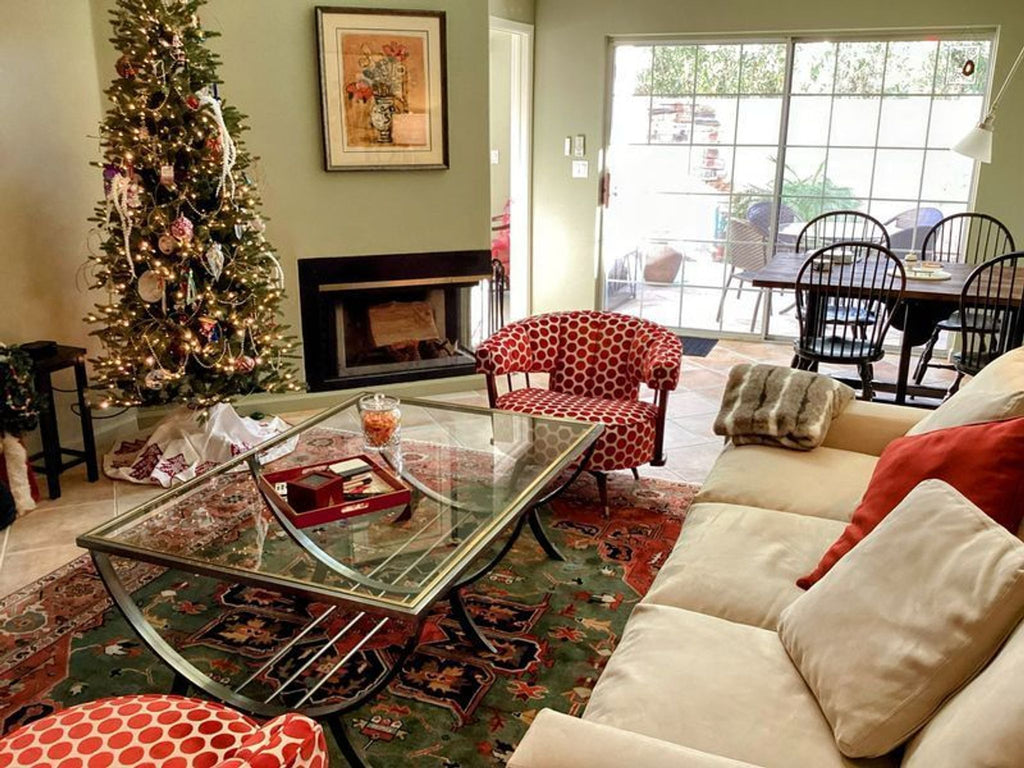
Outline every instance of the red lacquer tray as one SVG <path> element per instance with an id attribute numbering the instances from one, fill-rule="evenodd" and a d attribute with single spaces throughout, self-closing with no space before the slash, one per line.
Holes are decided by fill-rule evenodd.
<path id="1" fill-rule="evenodd" d="M 396 521 L 404 519 L 408 516 L 411 499 L 411 491 L 398 477 L 368 456 L 362 455 L 340 457 L 315 464 L 296 467 L 260 474 L 259 481 L 261 490 L 289 519 L 296 527 L 303 528 L 323 524 L 341 519 L 402 506 L 408 507 Z M 291 507 L 286 499 L 274 487 L 279 483 L 287 483 L 317 470 L 328 470 L 331 465 L 351 459 L 359 459 L 366 463 L 377 480 L 392 489 L 365 498 L 299 512 Z"/>

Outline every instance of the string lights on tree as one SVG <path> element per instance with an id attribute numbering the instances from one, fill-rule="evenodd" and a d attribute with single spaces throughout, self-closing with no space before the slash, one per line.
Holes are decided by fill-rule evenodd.
<path id="1" fill-rule="evenodd" d="M 203 31 L 197 12 L 206 0 L 119 0 L 112 14 L 117 76 L 106 93 L 112 105 L 101 128 L 102 168 L 105 195 L 93 217 L 103 240 L 98 252 L 91 256 L 93 287 L 106 290 L 108 299 L 87 316 L 104 348 L 94 363 L 96 385 L 103 391 L 100 407 L 180 403 L 200 410 L 248 393 L 301 390 L 293 364 L 296 342 L 279 321 L 284 282 L 281 267 L 266 239 L 259 194 L 247 170 L 254 159 L 240 142 L 244 116 L 218 97 L 218 56 L 204 46 L 216 33 Z"/>

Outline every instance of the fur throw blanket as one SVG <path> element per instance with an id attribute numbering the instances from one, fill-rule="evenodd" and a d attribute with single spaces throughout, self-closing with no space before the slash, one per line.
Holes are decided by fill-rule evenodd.
<path id="1" fill-rule="evenodd" d="M 725 436 L 737 445 L 754 444 L 770 445 L 806 451 L 819 446 L 824 440 L 833 419 L 845 409 L 855 394 L 853 389 L 826 376 L 807 371 L 768 365 L 742 364 L 732 367 L 723 397 L 722 407 L 714 423 L 714 433 Z"/>

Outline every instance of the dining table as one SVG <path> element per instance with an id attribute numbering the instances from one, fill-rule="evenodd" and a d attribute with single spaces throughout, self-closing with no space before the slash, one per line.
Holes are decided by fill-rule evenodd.
<path id="1" fill-rule="evenodd" d="M 897 308 L 894 323 L 902 332 L 896 382 L 878 381 L 873 383 L 877 392 L 892 393 L 896 404 L 907 404 L 908 397 L 942 400 L 947 394 L 947 388 L 909 383 L 913 347 L 924 343 L 937 322 L 952 313 L 959 305 L 961 293 L 968 278 L 977 265 L 944 262 L 941 269 L 951 276 L 943 280 L 913 278 L 908 270 L 901 308 Z M 763 267 L 743 272 L 739 278 L 759 288 L 795 290 L 798 273 L 810 254 L 779 251 Z M 899 292 L 891 291 L 891 298 L 896 301 Z M 924 405 L 929 403 L 917 401 L 913 404 Z M 861 383 L 850 380 L 858 388 Z"/>

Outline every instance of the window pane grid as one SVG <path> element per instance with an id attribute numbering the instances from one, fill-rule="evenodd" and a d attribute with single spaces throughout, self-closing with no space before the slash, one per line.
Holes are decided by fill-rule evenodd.
<path id="1" fill-rule="evenodd" d="M 608 158 L 613 180 L 612 205 L 605 211 L 602 247 L 607 287 L 636 295 L 636 302 L 619 309 L 686 328 L 738 330 L 728 311 L 713 321 L 707 316 L 709 292 L 728 291 L 731 301 L 741 287 L 745 304 L 751 304 L 760 291 L 731 281 L 737 254 L 759 244 L 741 232 L 760 210 L 765 240 L 778 229 L 777 246 L 782 247 L 802 222 L 821 211 L 848 207 L 866 211 L 885 221 L 897 212 L 919 217 L 925 207 L 956 213 L 968 205 L 975 172 L 945 158 L 950 110 L 981 112 L 987 80 L 966 81 L 950 68 L 969 52 L 983 77 L 988 70 L 989 39 L 896 37 L 869 39 L 843 38 L 826 42 L 792 39 L 787 43 L 754 41 L 616 44 L 615 90 Z M 820 120 L 809 120 L 815 141 L 802 141 L 780 127 L 795 98 L 805 105 L 820 104 Z M 628 92 L 618 70 L 618 53 L 627 48 L 649 62 Z M 647 277 L 648 258 L 667 245 L 679 260 L 675 275 Z M 619 105 L 642 96 L 647 115 L 634 111 L 629 120 L 643 119 L 643 135 L 619 129 Z M 620 266 L 622 252 L 636 255 L 635 286 L 607 274 Z M 621 207 L 621 247 L 610 245 L 608 227 Z M 851 131 L 846 127 L 863 112 L 871 129 Z M 935 123 L 937 99 L 944 109 L 942 122 Z M 921 233 L 911 232 L 911 247 L 919 247 Z M 810 63 L 798 60 L 809 51 Z M 776 175 L 786 183 L 778 189 Z"/>

